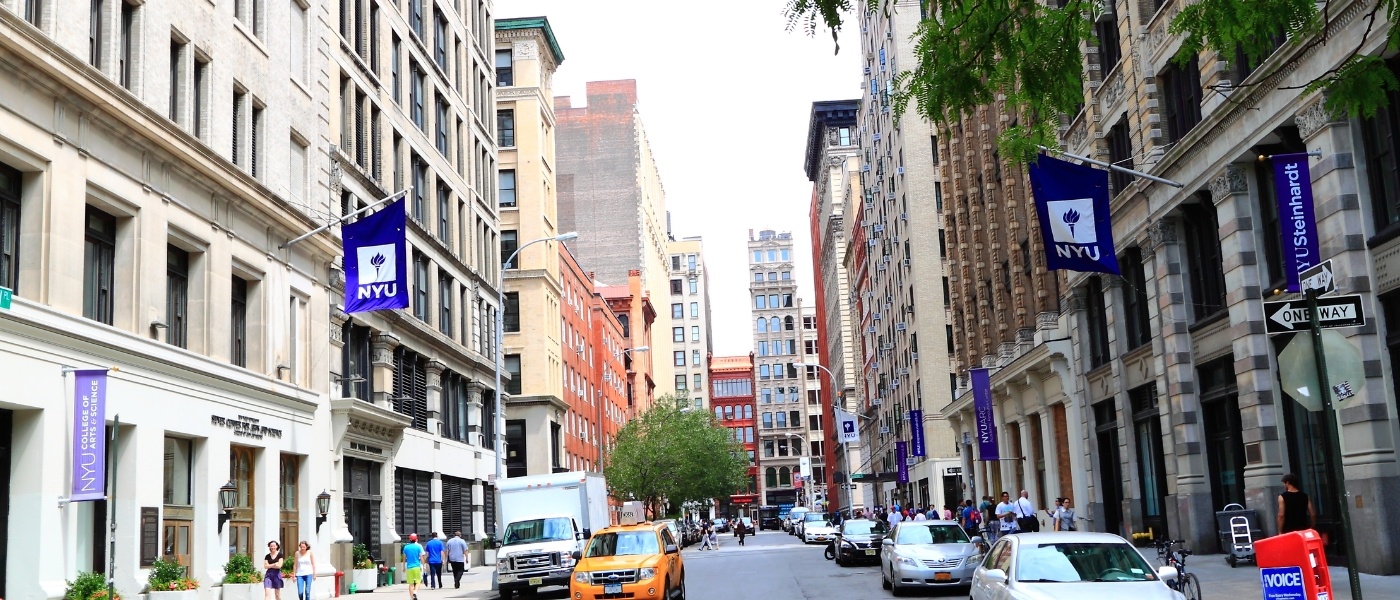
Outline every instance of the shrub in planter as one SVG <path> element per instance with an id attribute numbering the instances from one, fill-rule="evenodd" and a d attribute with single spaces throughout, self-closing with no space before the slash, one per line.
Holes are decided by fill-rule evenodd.
<path id="1" fill-rule="evenodd" d="M 96 572 L 85 572 L 79 574 L 75 580 L 67 582 L 67 586 L 64 597 L 65 600 L 107 600 L 108 593 L 105 574 Z M 114 600 L 121 600 L 121 595 L 117 594 Z"/>
<path id="2" fill-rule="evenodd" d="M 171 592 L 197 590 L 199 586 L 198 580 L 187 577 L 185 567 L 174 561 L 156 560 L 148 577 L 148 587 L 151 592 Z"/>
<path id="3" fill-rule="evenodd" d="M 224 568 L 223 584 L 262 584 L 264 574 L 255 568 L 251 558 L 246 555 L 237 554 L 230 557 Z"/>
<path id="4" fill-rule="evenodd" d="M 375 569 L 376 567 L 368 550 L 364 544 L 355 544 L 352 548 L 352 557 L 354 569 Z"/>

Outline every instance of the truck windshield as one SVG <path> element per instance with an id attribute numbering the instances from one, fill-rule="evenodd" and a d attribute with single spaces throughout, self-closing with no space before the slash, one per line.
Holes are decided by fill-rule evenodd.
<path id="1" fill-rule="evenodd" d="M 511 545 L 575 539 L 571 518 L 550 518 L 548 519 L 535 519 L 512 523 L 507 526 L 503 539 L 503 545 Z"/>
<path id="2" fill-rule="evenodd" d="M 586 557 L 599 557 L 629 555 L 652 555 L 660 553 L 659 545 L 656 533 L 649 531 L 635 531 L 631 532 L 604 533 L 594 536 L 588 548 Z"/>

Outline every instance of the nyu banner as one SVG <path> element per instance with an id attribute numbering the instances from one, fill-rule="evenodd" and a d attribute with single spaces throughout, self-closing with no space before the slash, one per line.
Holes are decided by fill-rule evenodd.
<path id="1" fill-rule="evenodd" d="M 854 414 L 838 408 L 836 410 L 836 418 L 839 423 L 840 429 L 840 433 L 838 441 L 841 443 L 859 443 L 860 441 L 857 424 L 857 418 Z"/>
<path id="2" fill-rule="evenodd" d="M 922 410 L 911 410 L 909 413 L 911 432 L 910 440 L 912 455 L 918 457 L 926 456 L 925 449 L 925 445 L 924 426 L 922 416 Z"/>
<path id="3" fill-rule="evenodd" d="M 105 405 L 108 369 L 75 371 L 74 416 L 73 428 L 70 502 L 103 500 L 105 496 L 106 437 L 105 424 Z"/>
<path id="4" fill-rule="evenodd" d="M 405 201 L 401 198 L 390 203 L 381 210 L 342 227 L 344 246 L 343 264 L 346 278 L 345 291 L 345 312 L 350 313 L 409 307 L 405 242 Z"/>
<path id="5" fill-rule="evenodd" d="M 997 435 L 993 413 L 992 391 L 990 385 L 990 375 L 988 369 L 971 369 L 970 373 L 972 392 L 974 396 L 975 424 L 979 450 L 979 460 L 990 461 L 999 460 L 999 451 Z"/>
<path id="6" fill-rule="evenodd" d="M 909 481 L 909 476 L 907 460 L 907 442 L 901 441 L 897 441 L 895 451 L 897 463 L 897 484 L 907 484 Z"/>
<path id="7" fill-rule="evenodd" d="M 1282 238 L 1282 250 L 1287 281 L 1287 292 L 1300 292 L 1299 273 L 1321 262 L 1320 251 L 1307 154 L 1272 155 L 1275 178 L 1275 192 Z"/>
<path id="8" fill-rule="evenodd" d="M 1042 155 L 1029 168 L 1030 181 L 1039 219 L 1042 242 L 1046 252 L 1048 269 L 1120 274 L 1112 237 L 1107 171 L 1073 163 Z"/>

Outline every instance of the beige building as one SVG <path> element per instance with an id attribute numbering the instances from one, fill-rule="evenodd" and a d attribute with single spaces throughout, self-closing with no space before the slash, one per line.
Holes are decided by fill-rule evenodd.
<path id="1" fill-rule="evenodd" d="M 79 572 L 103 571 L 114 562 L 116 590 L 129 599 L 143 592 L 148 567 L 157 559 L 176 560 L 202 582 L 220 581 L 230 552 L 261 556 L 268 539 L 307 539 L 327 558 L 336 527 L 317 527 L 316 494 L 342 487 L 333 463 L 327 339 L 339 247 L 331 234 L 318 234 L 287 248 L 284 243 L 323 224 L 333 210 L 322 108 L 328 99 L 311 52 L 326 45 L 324 4 L 259 3 L 260 12 L 235 11 L 236 2 L 0 0 L 0 286 L 14 294 L 0 314 L 0 497 L 0 597 L 56 598 Z M 107 370 L 105 415 L 93 434 L 117 433 L 107 450 L 115 459 L 107 501 L 70 501 L 75 384 L 70 369 Z M 316 597 L 329 597 L 336 565 L 319 564 Z M 219 490 L 229 481 L 235 491 L 227 522 L 220 521 Z M 108 527 L 115 527 L 115 555 L 108 554 Z M 34 540 L 46 540 L 53 551 L 34 553 Z M 331 503 L 331 523 L 342 520 L 339 502 Z M 219 592 L 206 586 L 200 597 L 212 600 Z"/>
<path id="2" fill-rule="evenodd" d="M 702 238 L 695 236 L 668 243 L 669 256 L 668 263 L 671 281 L 682 281 L 681 294 L 674 293 L 676 286 L 671 284 L 673 294 L 669 297 L 670 333 L 672 344 L 670 360 L 674 370 L 674 388 L 677 394 L 689 398 L 693 409 L 709 410 L 709 396 L 708 357 L 713 350 L 708 283 Z"/>

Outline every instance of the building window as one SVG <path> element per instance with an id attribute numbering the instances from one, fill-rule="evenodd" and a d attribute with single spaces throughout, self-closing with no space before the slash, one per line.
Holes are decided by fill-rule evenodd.
<path id="1" fill-rule="evenodd" d="M 427 177 L 427 165 L 415 154 L 411 154 L 411 167 L 414 184 L 413 197 L 411 208 L 411 217 L 416 221 L 422 224 L 426 211 Z"/>
<path id="2" fill-rule="evenodd" d="M 89 64 L 95 68 L 102 69 L 102 58 L 103 32 L 104 0 L 90 0 L 89 49 Z"/>
<path id="3" fill-rule="evenodd" d="M 243 446 L 232 446 L 230 450 L 230 479 L 236 491 L 233 507 L 230 511 L 230 521 L 228 525 L 230 550 L 234 553 L 252 556 L 251 551 L 257 549 L 257 542 L 253 541 L 251 536 L 256 510 L 256 470 L 257 458 L 255 449 Z"/>
<path id="4" fill-rule="evenodd" d="M 450 193 L 444 180 L 439 180 L 437 188 L 437 206 L 438 236 L 439 240 L 446 244 L 450 245 L 451 239 L 450 223 L 452 214 L 451 213 Z"/>
<path id="5" fill-rule="evenodd" d="M 691 389 L 696 390 L 704 390 L 703 379 L 703 375 L 699 373 L 695 373 L 693 376 L 693 385 Z M 697 398 L 697 407 L 699 404 L 700 400 L 701 399 Z M 700 364 L 697 360 L 694 364 L 698 366 Z"/>
<path id="6" fill-rule="evenodd" d="M 17 292 L 18 286 L 20 221 L 21 206 L 20 197 L 22 176 L 20 172 L 0 163 L 0 287 L 5 287 Z"/>
<path id="7" fill-rule="evenodd" d="M 1151 341 L 1151 329 L 1149 319 L 1148 297 L 1146 287 L 1143 259 L 1140 248 L 1134 247 L 1126 251 L 1120 262 L 1123 274 L 1122 288 L 1126 329 L 1126 349 L 1131 350 L 1139 347 Z"/>
<path id="8" fill-rule="evenodd" d="M 191 440 L 179 438 L 165 437 L 164 442 L 164 480 L 163 505 L 192 506 L 191 495 L 193 453 Z"/>
<path id="9" fill-rule="evenodd" d="M 435 9 L 434 13 L 434 58 L 436 63 L 444 72 L 448 72 L 447 53 L 447 49 L 448 27 L 447 22 L 441 11 Z"/>
<path id="10" fill-rule="evenodd" d="M 686 390 L 687 380 L 685 374 L 675 375 L 675 390 Z M 677 352 L 680 356 L 680 364 L 684 365 L 684 359 L 683 352 Z"/>
<path id="11" fill-rule="evenodd" d="M 512 169 L 503 169 L 499 171 L 499 190 L 498 194 L 499 206 L 504 207 L 512 207 L 516 206 L 516 171 Z"/>
<path id="12" fill-rule="evenodd" d="M 515 110 L 497 110 L 497 134 L 499 146 L 503 148 L 511 147 L 515 146 Z"/>
<path id="13" fill-rule="evenodd" d="M 189 315 L 189 275 L 190 257 L 187 251 L 172 245 L 167 245 L 167 322 L 166 341 L 170 344 L 183 348 L 187 348 Z"/>
<path id="14" fill-rule="evenodd" d="M 1200 321 L 1218 313 L 1225 308 L 1225 284 L 1220 243 L 1218 235 L 1219 227 L 1215 207 L 1207 195 L 1201 194 L 1197 203 L 1183 206 L 1183 215 L 1188 267 L 1190 275 L 1193 321 Z"/>
<path id="15" fill-rule="evenodd" d="M 1110 160 L 1113 164 L 1129 169 L 1134 167 L 1132 148 L 1128 130 L 1128 123 L 1126 117 L 1117 123 L 1110 131 L 1108 137 Z M 1121 192 L 1133 182 L 1133 176 L 1123 172 L 1114 170 L 1109 173 L 1114 196 Z"/>
<path id="16" fill-rule="evenodd" d="M 280 540 L 300 540 L 299 531 L 300 514 L 299 507 L 300 498 L 299 489 L 300 465 L 300 457 L 289 454 L 280 454 L 279 478 Z"/>
<path id="17" fill-rule="evenodd" d="M 425 100 L 425 75 L 416 62 L 411 62 L 410 71 L 410 104 L 412 121 L 419 130 L 426 133 L 427 127 L 424 104 Z"/>
<path id="18" fill-rule="evenodd" d="M 121 3 L 120 16 L 118 70 L 119 82 L 122 87 L 131 89 L 135 81 L 135 70 L 134 61 L 139 41 L 135 36 L 140 33 L 135 22 L 136 5 L 127 0 Z"/>
<path id="19" fill-rule="evenodd" d="M 255 37 L 262 38 L 261 24 L 262 16 L 262 5 L 263 0 L 235 0 L 234 5 L 236 18 L 249 28 Z"/>
<path id="20" fill-rule="evenodd" d="M 690 310 L 690 318 L 699 318 L 699 306 L 697 302 L 692 302 L 689 304 Z"/>
<path id="21" fill-rule="evenodd" d="M 421 40 L 426 39 L 424 27 L 423 10 L 423 4 L 424 0 L 409 0 L 409 5 L 408 9 L 409 15 L 409 22 L 412 32 Z"/>
<path id="22" fill-rule="evenodd" d="M 42 0 L 28 0 L 25 6 L 24 17 L 30 24 L 37 28 L 41 27 L 43 8 L 43 4 Z"/>
<path id="23" fill-rule="evenodd" d="M 1400 90 L 1386 91 L 1386 105 L 1376 111 L 1373 117 L 1363 120 L 1363 125 L 1360 129 L 1364 141 L 1371 206 L 1376 233 L 1387 232 L 1400 221 L 1400 160 L 1396 160 L 1400 152 Z M 1393 58 L 1385 62 L 1392 73 L 1400 72 L 1400 58 Z"/>
<path id="24" fill-rule="evenodd" d="M 421 431 L 427 431 L 427 420 L 428 416 L 427 401 L 428 392 L 427 381 L 427 358 L 400 345 L 395 350 L 393 356 L 394 377 L 391 388 L 393 411 L 411 418 L 410 426 Z"/>
<path id="25" fill-rule="evenodd" d="M 428 281 L 429 277 L 429 258 L 421 252 L 414 252 L 413 310 L 415 317 L 424 322 L 428 322 L 430 305 Z"/>
<path id="26" fill-rule="evenodd" d="M 86 212 L 84 279 L 84 317 L 109 325 L 113 324 L 114 304 L 114 282 L 116 227 L 116 218 L 94 207 L 88 206 Z"/>
<path id="27" fill-rule="evenodd" d="M 673 342 L 685 342 L 685 334 L 684 327 L 673 327 Z"/>
<path id="28" fill-rule="evenodd" d="M 685 366 L 686 364 L 685 351 L 673 351 L 673 362 L 674 366 Z M 678 376 L 678 388 L 684 388 L 685 380 L 685 375 L 683 374 Z"/>
<path id="29" fill-rule="evenodd" d="M 374 369 L 372 362 L 372 340 L 373 332 L 371 328 L 347 321 L 343 327 L 343 337 L 342 376 L 346 378 L 342 383 L 341 394 L 345 397 L 356 398 L 367 402 L 372 400 Z"/>
<path id="30" fill-rule="evenodd" d="M 1095 23 L 1095 29 L 1099 44 L 1099 62 L 1102 75 L 1107 75 L 1119 62 L 1121 58 L 1121 47 L 1119 35 L 1119 21 L 1116 13 L 1115 2 L 1105 2 L 1103 6 L 1103 12 Z"/>
<path id="31" fill-rule="evenodd" d="M 250 173 L 256 180 L 262 175 L 261 165 L 261 146 L 263 123 L 264 108 L 255 102 L 252 108 L 251 113 L 249 144 L 249 157 Z"/>
<path id="32" fill-rule="evenodd" d="M 231 280 L 230 360 L 232 364 L 241 367 L 247 367 L 247 352 L 248 348 L 247 331 L 247 313 L 248 281 L 235 275 Z"/>
<path id="33" fill-rule="evenodd" d="M 670 289 L 672 295 L 681 295 L 683 292 L 682 284 L 682 280 L 678 279 L 671 279 L 670 282 Z"/>
<path id="34" fill-rule="evenodd" d="M 1197 55 L 1193 55 L 1186 66 L 1179 66 L 1173 61 L 1158 73 L 1158 89 L 1164 110 L 1167 127 L 1168 141 L 1173 143 L 1178 142 L 1201 121 L 1202 89 L 1199 64 Z"/>
<path id="35" fill-rule="evenodd" d="M 698 279 L 692 278 L 688 280 L 689 295 L 694 295 L 698 294 Z"/>
<path id="36" fill-rule="evenodd" d="M 294 81 L 305 82 L 307 70 L 307 47 L 308 7 L 303 5 L 301 0 L 293 0 L 289 1 L 291 20 L 289 27 L 289 38 L 290 56 L 289 65 Z M 371 22 L 372 31 L 377 32 L 377 23 Z M 378 39 L 372 39 L 371 47 Z M 377 7 L 374 13 L 377 20 Z"/>
<path id="37" fill-rule="evenodd" d="M 673 319 L 682 319 L 684 314 L 684 305 L 680 303 L 673 303 L 671 306 Z"/>
<path id="38" fill-rule="evenodd" d="M 519 355 L 504 355 L 504 364 L 506 371 L 510 376 L 510 380 L 505 386 L 507 394 L 518 395 L 521 393 L 521 361 Z"/>
<path id="39" fill-rule="evenodd" d="M 1108 362 L 1109 357 L 1107 315 L 1105 307 L 1101 278 L 1095 276 L 1090 278 L 1084 290 L 1087 325 L 1087 344 L 1090 370 Z"/>
<path id="40" fill-rule="evenodd" d="M 436 147 L 440 154 L 445 157 L 449 157 L 448 129 L 449 121 L 447 104 L 444 100 L 441 92 L 436 92 L 437 97 L 436 126 Z"/>
<path id="41" fill-rule="evenodd" d="M 235 165 L 244 166 L 243 147 L 246 143 L 241 130 L 246 121 L 245 115 L 246 107 L 246 92 L 236 88 L 233 92 L 231 117 L 232 123 L 231 135 L 232 139 L 231 152 L 231 160 Z"/>
<path id="42" fill-rule="evenodd" d="M 1158 405 L 1158 396 L 1155 384 L 1150 383 L 1129 391 L 1137 453 L 1139 492 L 1144 520 L 1156 526 L 1158 530 L 1165 530 L 1165 513 L 1167 491 L 1162 431 Z"/>
<path id="43" fill-rule="evenodd" d="M 700 331 L 698 326 L 691 326 L 691 342 L 700 342 Z"/>
<path id="44" fill-rule="evenodd" d="M 401 46 L 401 40 L 396 34 L 391 37 L 390 77 L 391 85 L 390 96 L 394 103 L 400 103 L 401 86 L 400 75 L 400 57 L 402 53 Z"/>
<path id="45" fill-rule="evenodd" d="M 432 512 L 434 504 L 431 499 L 432 473 L 399 467 L 394 469 L 395 497 L 395 527 L 405 535 L 416 532 L 420 538 L 427 537 L 427 533 L 432 531 Z"/>
<path id="46" fill-rule="evenodd" d="M 193 96 L 191 106 L 193 113 L 191 117 L 190 129 L 196 138 L 205 139 L 209 127 L 206 123 L 207 113 L 207 85 L 209 66 L 209 62 L 196 56 L 194 62 L 192 90 Z"/>
<path id="47" fill-rule="evenodd" d="M 168 118 L 175 123 L 181 123 L 182 102 L 183 62 L 185 54 L 186 44 L 173 39 L 170 45 L 169 64 Z"/>
<path id="48" fill-rule="evenodd" d="M 754 309 L 760 310 L 767 309 L 766 296 L 764 295 L 757 295 L 754 299 Z"/>
<path id="49" fill-rule="evenodd" d="M 502 258 L 505 269 L 512 269 L 516 268 L 514 261 L 518 248 L 517 232 L 513 230 L 503 230 L 500 235 L 500 255 Z"/>
<path id="50" fill-rule="evenodd" d="M 512 52 L 510 49 L 495 50 L 496 84 L 500 87 L 514 86 Z"/>
<path id="51" fill-rule="evenodd" d="M 507 292 L 504 296 L 505 303 L 503 309 L 503 331 L 509 333 L 516 333 L 520 331 L 519 293 L 515 292 Z"/>
<path id="52" fill-rule="evenodd" d="M 438 325 L 439 331 L 450 338 L 453 334 L 452 325 L 453 321 L 452 314 L 452 305 L 454 293 L 454 283 L 451 277 L 444 271 L 438 271 L 439 300 L 439 316 Z"/>

